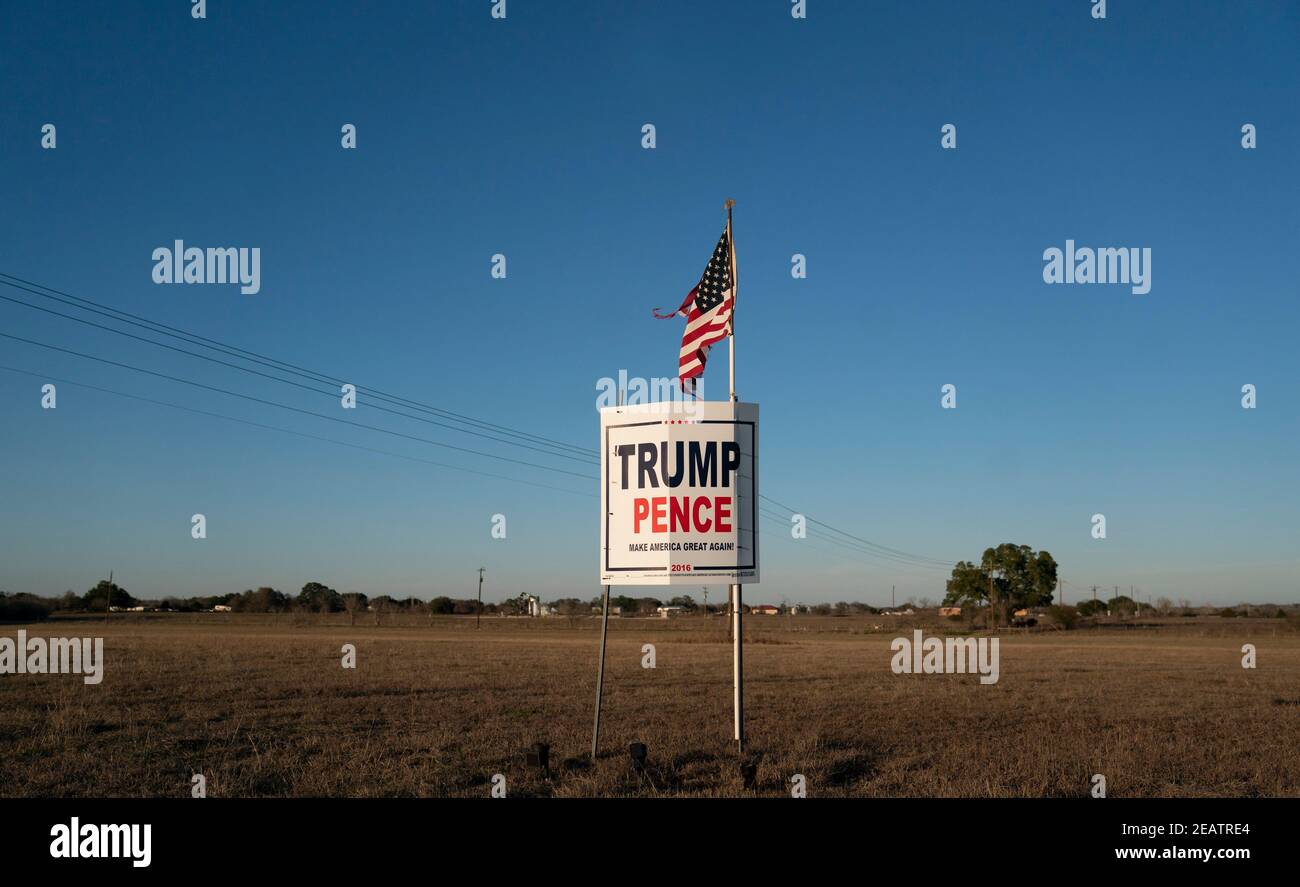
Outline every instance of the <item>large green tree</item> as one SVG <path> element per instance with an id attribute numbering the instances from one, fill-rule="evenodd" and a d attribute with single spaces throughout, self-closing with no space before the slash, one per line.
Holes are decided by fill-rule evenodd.
<path id="1" fill-rule="evenodd" d="M 137 602 L 125 589 L 108 580 L 101 580 L 95 587 L 87 591 L 82 600 L 83 607 L 88 610 L 99 611 L 112 607 L 125 608 L 136 606 Z"/>
<path id="2" fill-rule="evenodd" d="M 988 606 L 995 619 L 1006 620 L 1011 610 L 1026 607 L 1051 605 L 1057 581 L 1057 563 L 1047 551 L 1036 552 L 1028 546 L 1004 543 L 994 548 L 986 548 L 979 565 L 964 560 L 956 564 L 946 586 L 945 606 L 963 605 Z"/>
<path id="3" fill-rule="evenodd" d="M 343 603 L 341 595 L 333 589 L 321 583 L 313 581 L 305 584 L 297 597 L 296 602 L 299 608 L 307 611 L 324 613 L 337 612 L 343 609 Z"/>

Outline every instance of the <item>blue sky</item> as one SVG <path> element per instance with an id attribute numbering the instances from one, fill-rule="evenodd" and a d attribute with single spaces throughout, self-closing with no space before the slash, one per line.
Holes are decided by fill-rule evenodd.
<path id="1" fill-rule="evenodd" d="M 935 559 L 977 558 L 984 547 L 1009 540 L 1052 551 L 1071 586 L 1136 586 L 1144 596 L 1219 602 L 1300 600 L 1296 250 L 1300 7 L 1295 3 L 1114 2 L 1099 22 L 1086 2 L 808 3 L 808 19 L 795 21 L 782 0 L 603 4 L 509 0 L 507 20 L 492 20 L 489 0 L 397 4 L 209 1 L 207 20 L 194 21 L 184 0 L 116 4 L 7 1 L 0 16 L 0 271 L 264 354 L 492 422 L 596 449 L 600 377 L 673 375 L 681 323 L 652 320 L 650 308 L 676 305 L 702 272 L 733 197 L 741 290 L 737 309 L 739 394 L 763 407 L 763 492 L 852 534 Z M 46 594 L 85 590 L 110 569 L 138 597 L 220 593 L 268 583 L 293 592 L 309 579 L 371 594 L 472 596 L 481 564 L 490 600 L 531 588 L 549 597 L 597 595 L 597 485 L 585 480 L 355 429 L 0 338 L 0 374 L 0 588 Z M 745 599 L 802 601 L 941 597 L 945 573 L 875 560 L 765 523 L 763 580 Z M 313 410 L 331 410 L 327 399 L 0 301 L 0 331 Z M 153 284 L 151 251 L 179 239 L 190 245 L 260 247 L 263 289 Z M 1042 252 L 1070 238 L 1082 246 L 1151 248 L 1153 288 L 1044 284 Z M 40 384 L 54 377 L 565 489 L 565 493 L 324 443 L 60 384 L 57 410 L 40 409 Z M 514 458 L 538 455 L 376 412 L 363 399 L 354 420 Z M 716 351 L 704 391 L 724 395 L 726 355 Z M 191 540 L 189 517 L 207 515 L 208 539 Z M 957 385 L 958 409 L 940 409 L 940 386 Z M 342 124 L 357 125 L 358 149 L 340 148 Z M 490 538 L 492 514 L 507 515 L 508 539 Z M 957 125 L 958 149 L 940 149 L 943 124 Z M 508 278 L 490 278 L 492 254 L 507 255 Z M 807 255 L 808 278 L 791 278 L 791 254 Z M 1108 539 L 1091 539 L 1092 514 L 1106 514 Z M 1257 126 L 1258 149 L 1242 150 L 1242 124 Z M 40 148 L 44 123 L 57 124 L 57 149 Z M 1244 383 L 1257 385 L 1258 408 L 1240 408 Z M 656 125 L 657 148 L 641 149 L 642 124 Z M 67 309 L 3 286 L 0 294 Z"/>

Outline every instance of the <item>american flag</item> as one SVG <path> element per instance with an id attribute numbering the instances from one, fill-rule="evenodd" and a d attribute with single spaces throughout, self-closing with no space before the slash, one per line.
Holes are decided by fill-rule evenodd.
<path id="1" fill-rule="evenodd" d="M 710 346 L 727 335 L 734 303 L 734 282 L 729 231 L 725 229 L 699 282 L 688 294 L 678 310 L 671 314 L 661 314 L 655 311 L 655 316 L 662 319 L 680 315 L 688 319 L 682 340 L 679 355 L 679 380 L 683 392 L 694 395 L 696 391 L 696 380 L 703 374 Z"/>

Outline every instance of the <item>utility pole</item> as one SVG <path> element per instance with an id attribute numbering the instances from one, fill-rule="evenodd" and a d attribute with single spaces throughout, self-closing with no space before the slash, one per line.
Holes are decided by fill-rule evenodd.
<path id="1" fill-rule="evenodd" d="M 896 586 L 891 585 L 891 609 L 896 609 L 895 592 Z"/>
<path id="2" fill-rule="evenodd" d="M 1097 586 L 1093 585 L 1092 587 L 1093 601 L 1096 602 L 1097 598 Z"/>
<path id="3" fill-rule="evenodd" d="M 707 619 L 710 615 L 708 605 L 708 588 L 703 586 L 704 614 Z"/>
<path id="4" fill-rule="evenodd" d="M 478 585 L 478 602 L 476 610 L 476 630 L 481 627 L 482 595 L 483 575 L 485 571 L 484 566 L 477 569 L 479 574 Z"/>
<path id="5" fill-rule="evenodd" d="M 1065 603 L 1063 596 L 1063 582 L 1058 576 L 1057 595 L 1060 599 L 1060 603 L 1063 607 Z"/>

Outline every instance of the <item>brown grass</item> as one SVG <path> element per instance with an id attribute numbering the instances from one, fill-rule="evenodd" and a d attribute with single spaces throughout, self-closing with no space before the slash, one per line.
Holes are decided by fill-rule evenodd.
<path id="1" fill-rule="evenodd" d="M 104 636 L 107 662 L 104 683 L 88 687 L 76 676 L 0 675 L 0 794 L 11 796 L 188 796 L 192 773 L 205 773 L 209 796 L 488 796 L 492 774 L 506 774 L 510 795 L 735 795 L 744 793 L 731 740 L 731 652 L 722 620 L 611 620 L 601 756 L 594 767 L 564 760 L 584 757 L 590 741 L 599 623 L 594 619 L 486 619 L 478 632 L 471 617 L 348 626 L 348 617 L 174 616 L 63 620 L 25 627 L 36 636 Z M 1001 634 L 1001 681 L 982 687 L 975 676 L 893 675 L 889 640 L 911 628 L 883 618 L 750 617 L 746 659 L 749 751 L 759 760 L 759 794 L 786 794 L 792 774 L 805 774 L 810 796 L 1083 796 L 1093 773 L 1106 774 L 1109 796 L 1298 796 L 1300 788 L 1300 637 L 1281 620 L 1170 620 L 1156 628 Z M 524 765 L 524 751 L 538 739 L 552 744 L 553 777 L 548 783 Z M 644 779 L 629 769 L 625 749 L 632 740 L 648 744 L 651 764 Z M 1259 669 L 1242 670 L 1240 646 L 1249 640 L 1259 649 Z M 344 642 L 359 649 L 355 672 L 339 666 Z M 656 644 L 657 669 L 640 668 L 644 643 Z"/>

